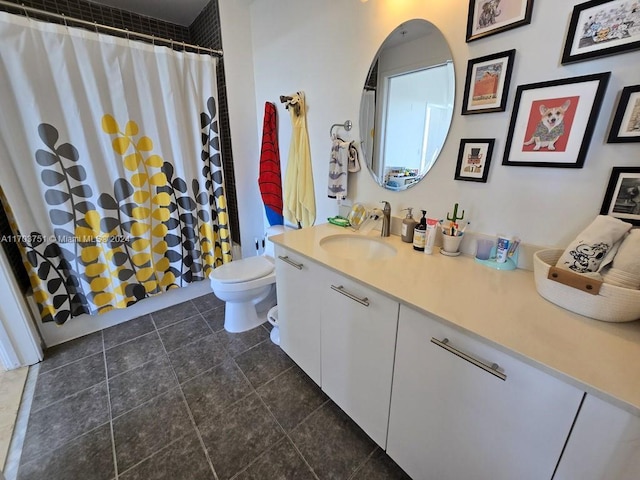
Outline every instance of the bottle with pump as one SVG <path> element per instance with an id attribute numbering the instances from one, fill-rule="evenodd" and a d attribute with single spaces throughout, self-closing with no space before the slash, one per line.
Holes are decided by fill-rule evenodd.
<path id="1" fill-rule="evenodd" d="M 413 218 L 412 213 L 412 206 L 402 210 L 407 210 L 408 212 L 402 223 L 402 228 L 401 237 L 402 241 L 408 243 L 412 243 L 414 235 L 414 230 L 418 222 Z"/>
<path id="2" fill-rule="evenodd" d="M 422 214 L 420 221 L 414 230 L 413 249 L 417 251 L 424 252 L 425 248 L 426 238 L 427 223 L 426 216 L 427 210 L 421 210 Z"/>

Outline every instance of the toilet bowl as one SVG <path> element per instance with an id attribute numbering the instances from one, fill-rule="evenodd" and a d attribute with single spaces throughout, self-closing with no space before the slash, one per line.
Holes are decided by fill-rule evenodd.
<path id="1" fill-rule="evenodd" d="M 210 283 L 214 294 L 221 300 L 225 302 L 225 318 L 224 327 L 226 331 L 235 333 L 247 331 L 260 325 L 267 320 L 267 311 L 276 304 L 274 249 L 272 242 L 266 241 L 264 255 L 235 260 L 213 270 L 210 276 Z M 284 226 L 275 226 L 267 229 L 267 237 L 284 232 Z"/>

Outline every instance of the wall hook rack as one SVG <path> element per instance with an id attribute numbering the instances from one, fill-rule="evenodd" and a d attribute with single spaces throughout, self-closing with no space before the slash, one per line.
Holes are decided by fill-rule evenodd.
<path id="1" fill-rule="evenodd" d="M 350 131 L 352 127 L 352 122 L 351 120 L 347 120 L 343 123 L 337 123 L 333 124 L 330 128 L 330 138 L 333 139 L 333 131 L 334 127 L 343 127 L 346 131 Z"/>

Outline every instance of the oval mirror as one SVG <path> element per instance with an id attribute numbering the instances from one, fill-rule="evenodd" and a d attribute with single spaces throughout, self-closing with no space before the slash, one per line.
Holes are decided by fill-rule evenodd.
<path id="1" fill-rule="evenodd" d="M 417 184 L 432 167 L 441 151 L 451 123 L 454 102 L 455 78 L 451 51 L 442 33 L 430 21 L 415 19 L 400 24 L 385 40 L 375 56 L 365 81 L 360 108 L 360 132 L 364 160 L 377 183 L 387 189 L 401 191 Z"/>

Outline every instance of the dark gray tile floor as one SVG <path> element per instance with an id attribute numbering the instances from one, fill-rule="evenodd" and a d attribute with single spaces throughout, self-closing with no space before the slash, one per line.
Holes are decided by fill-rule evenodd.
<path id="1" fill-rule="evenodd" d="M 40 368 L 18 473 L 18 480 L 187 480 L 225 479 L 243 480 L 406 479 L 410 478 L 305 375 L 283 351 L 269 340 L 268 324 L 236 335 L 223 331 L 224 305 L 210 294 L 49 349 Z"/>

